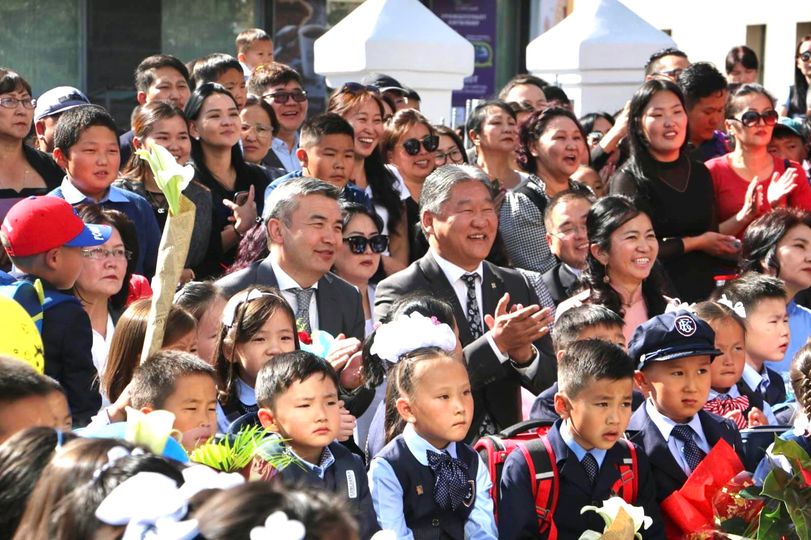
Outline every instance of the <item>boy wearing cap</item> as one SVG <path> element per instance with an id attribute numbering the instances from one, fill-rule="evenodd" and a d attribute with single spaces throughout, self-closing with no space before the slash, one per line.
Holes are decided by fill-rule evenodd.
<path id="1" fill-rule="evenodd" d="M 792 161 L 801 165 L 808 176 L 811 171 L 811 164 L 808 160 L 808 138 L 801 120 L 793 118 L 780 118 L 779 122 L 774 127 L 771 141 L 768 146 L 768 152 L 780 159 Z"/>
<path id="2" fill-rule="evenodd" d="M 646 402 L 634 413 L 628 426 L 631 441 L 642 447 L 649 458 L 656 485 L 657 500 L 661 502 L 674 491 L 681 488 L 690 474 L 718 441 L 723 439 L 732 446 L 743 461 L 743 446 L 739 432 L 733 422 L 703 410 L 711 385 L 710 365 L 715 356 L 722 354 L 715 347 L 715 334 L 709 325 L 685 309 L 655 316 L 637 328 L 629 346 L 629 353 L 638 365 L 634 378 L 637 385 L 647 397 Z"/>
<path id="3" fill-rule="evenodd" d="M 38 145 L 40 150 L 49 154 L 53 152 L 54 146 L 54 135 L 57 123 L 63 113 L 76 107 L 90 104 L 88 98 L 78 89 L 68 86 L 60 86 L 47 91 L 38 98 L 34 113 L 34 123 Z M 60 182 L 63 175 L 59 175 Z"/>
<path id="4" fill-rule="evenodd" d="M 10 209 L 0 228 L 0 239 L 16 269 L 16 277 L 30 282 L 41 281 L 44 292 L 42 335 L 45 361 L 45 373 L 58 381 L 65 390 L 76 426 L 85 425 L 101 406 L 100 396 L 93 383 L 97 375 L 92 359 L 91 351 L 93 338 L 89 317 L 76 298 L 61 291 L 72 288 L 82 269 L 82 248 L 100 245 L 107 241 L 111 233 L 110 226 L 84 224 L 70 204 L 61 199 L 47 196 L 25 198 Z"/>

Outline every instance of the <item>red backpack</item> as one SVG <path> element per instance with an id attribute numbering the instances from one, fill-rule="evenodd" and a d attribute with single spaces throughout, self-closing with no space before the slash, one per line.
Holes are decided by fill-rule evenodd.
<path id="1" fill-rule="evenodd" d="M 559 481 L 556 457 L 546 434 L 551 427 L 551 423 L 537 420 L 528 420 L 507 428 L 497 435 L 489 435 L 481 438 L 473 445 L 488 468 L 492 482 L 491 493 L 496 523 L 499 517 L 500 482 L 503 465 L 508 455 L 517 448 L 523 453 L 529 468 L 529 477 L 536 479 L 532 487 L 540 535 L 546 535 L 549 540 L 557 540 L 557 531 L 553 518 L 556 509 L 558 492 L 557 485 Z M 621 438 L 620 443 L 626 449 L 628 454 L 619 467 L 620 477 L 611 490 L 630 504 L 635 504 L 638 492 L 638 465 L 635 445 Z"/>

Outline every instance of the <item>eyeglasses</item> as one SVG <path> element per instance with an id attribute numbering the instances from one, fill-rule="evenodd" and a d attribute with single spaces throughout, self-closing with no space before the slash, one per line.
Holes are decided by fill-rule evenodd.
<path id="1" fill-rule="evenodd" d="M 256 134 L 257 138 L 261 138 L 266 139 L 271 135 L 273 130 L 270 126 L 263 124 L 255 124 L 243 123 L 241 126 L 241 130 L 243 135 L 247 134 L 250 130 L 254 130 Z"/>
<path id="2" fill-rule="evenodd" d="M 672 79 L 678 79 L 680 75 L 684 70 L 683 68 L 676 68 L 671 70 L 665 70 L 656 72 L 655 75 L 660 75 L 668 77 Z"/>
<path id="3" fill-rule="evenodd" d="M 806 51 L 799 55 L 799 58 L 804 62 L 809 62 L 811 59 L 811 51 Z"/>
<path id="4" fill-rule="evenodd" d="M 261 96 L 264 98 L 269 98 L 280 104 L 285 104 L 292 98 L 294 102 L 300 103 L 307 100 L 307 93 L 303 90 L 296 90 L 292 91 L 280 91 L 268 93 Z"/>
<path id="5" fill-rule="evenodd" d="M 94 260 L 104 260 L 108 258 L 131 260 L 132 256 L 132 252 L 123 248 L 118 248 L 110 250 L 98 247 L 96 248 L 81 249 L 81 253 L 83 257 Z"/>
<path id="6" fill-rule="evenodd" d="M 12 97 L 4 97 L 0 99 L 0 104 L 3 108 L 12 109 L 16 109 L 20 103 L 26 109 L 34 109 L 36 105 L 36 100 L 31 98 L 19 99 Z"/>
<path id="7" fill-rule="evenodd" d="M 551 235 L 561 239 L 571 237 L 578 233 L 587 234 L 587 227 L 584 225 L 575 225 L 562 228 L 556 232 L 550 233 Z"/>
<path id="8" fill-rule="evenodd" d="M 438 151 L 435 155 L 435 164 L 438 166 L 442 165 L 447 164 L 448 160 L 452 163 L 459 163 L 463 160 L 463 156 L 461 151 L 457 148 L 454 148 L 445 153 Z"/>
<path id="9" fill-rule="evenodd" d="M 347 82 L 340 88 L 339 92 L 344 93 L 357 94 L 365 91 L 376 95 L 380 95 L 380 91 L 378 87 L 369 85 L 364 85 L 360 83 L 354 82 Z"/>
<path id="10" fill-rule="evenodd" d="M 389 239 L 387 235 L 378 234 L 368 238 L 361 236 L 352 236 L 343 238 L 343 242 L 349 245 L 351 253 L 359 255 L 365 253 L 368 244 L 371 248 L 372 252 L 377 254 L 385 252 L 388 247 Z"/>
<path id="11" fill-rule="evenodd" d="M 754 111 L 747 111 L 741 115 L 740 119 L 732 117 L 728 119 L 741 122 L 746 127 L 752 127 L 758 124 L 761 118 L 766 126 L 775 126 L 779 116 L 776 110 L 771 109 L 761 113 Z"/>
<path id="12" fill-rule="evenodd" d="M 435 135 L 428 135 L 421 139 L 412 138 L 404 141 L 402 145 L 408 155 L 415 156 L 420 153 L 420 144 L 427 152 L 432 152 L 437 149 L 439 142 L 439 137 Z"/>

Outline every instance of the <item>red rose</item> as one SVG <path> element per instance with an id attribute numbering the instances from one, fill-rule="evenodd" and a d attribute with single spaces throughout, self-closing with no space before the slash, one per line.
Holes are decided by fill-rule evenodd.
<path id="1" fill-rule="evenodd" d="M 298 336 L 300 343 L 308 345 L 312 344 L 312 339 L 310 335 L 310 334 L 305 331 L 298 331 Z"/>

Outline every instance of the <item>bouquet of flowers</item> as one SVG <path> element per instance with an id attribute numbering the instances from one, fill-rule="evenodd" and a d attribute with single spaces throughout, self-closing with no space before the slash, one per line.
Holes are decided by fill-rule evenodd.
<path id="1" fill-rule="evenodd" d="M 606 524 L 605 529 L 602 533 L 588 529 L 580 536 L 579 540 L 622 540 L 641 539 L 640 528 L 648 529 L 652 523 L 652 519 L 645 515 L 643 508 L 630 505 L 623 498 L 614 496 L 603 502 L 603 507 L 586 506 L 581 509 L 581 514 L 590 511 L 596 512 L 602 517 Z"/>

